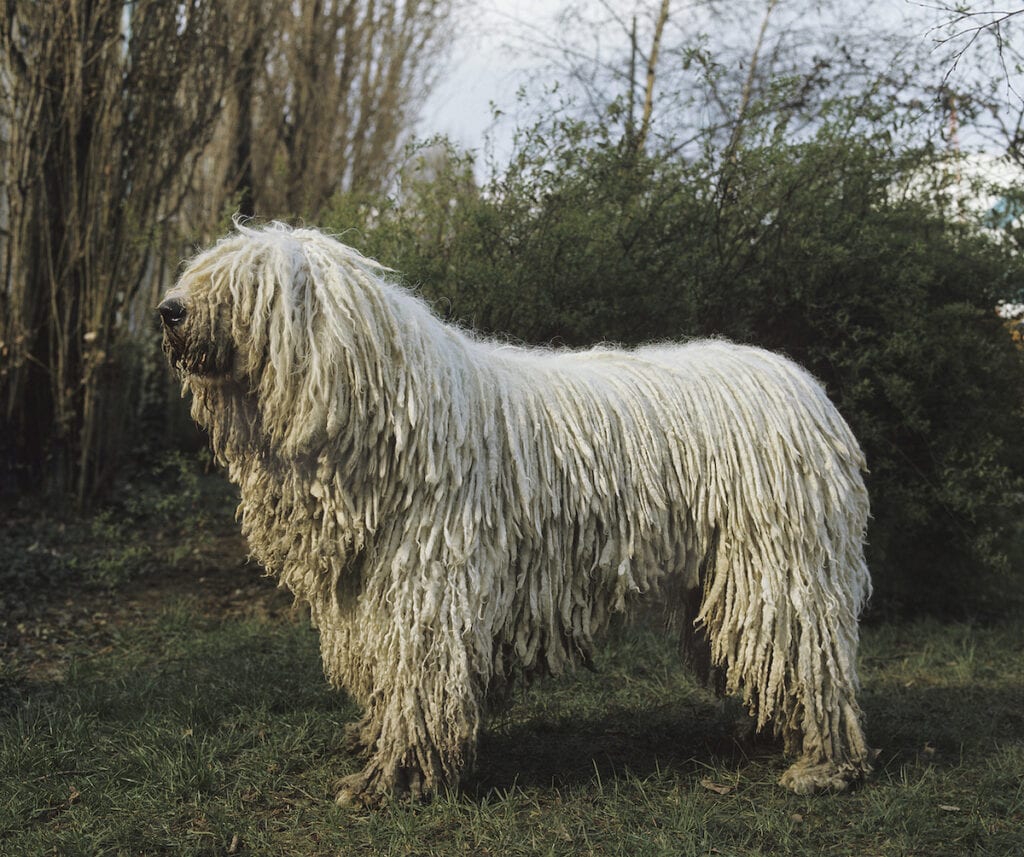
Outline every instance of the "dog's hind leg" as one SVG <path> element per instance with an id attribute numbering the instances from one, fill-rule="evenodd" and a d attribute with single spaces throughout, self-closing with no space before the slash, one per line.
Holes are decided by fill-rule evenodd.
<path id="1" fill-rule="evenodd" d="M 695 636 L 709 642 L 711 670 L 720 669 L 726 693 L 739 695 L 760 729 L 769 728 L 784 739 L 787 751 L 800 756 L 779 782 L 794 792 L 804 794 L 829 789 L 842 790 L 870 771 L 869 756 L 862 729 L 862 716 L 855 695 L 858 688 L 856 661 L 858 642 L 857 615 L 867 582 L 859 552 L 830 552 L 810 539 L 793 545 L 786 554 L 772 540 L 731 540 L 725 531 L 707 575 Z"/>

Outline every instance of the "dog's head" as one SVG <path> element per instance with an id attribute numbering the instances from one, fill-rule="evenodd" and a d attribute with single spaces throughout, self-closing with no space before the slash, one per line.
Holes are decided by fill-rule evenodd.
<path id="1" fill-rule="evenodd" d="M 171 363 L 188 383 L 234 379 L 252 383 L 269 356 L 269 333 L 274 317 L 292 316 L 289 297 L 305 279 L 300 272 L 303 262 L 298 244 L 287 230 L 246 230 L 226 237 L 190 261 L 176 284 L 165 296 L 157 308 L 163 328 L 163 348 Z M 282 258 L 292 257 L 292 270 L 288 270 L 280 263 Z"/>
<path id="2" fill-rule="evenodd" d="M 226 396 L 242 397 L 274 442 L 293 450 L 316 437 L 332 436 L 353 406 L 352 396 L 366 395 L 372 378 L 381 377 L 378 339 L 383 304 L 377 264 L 320 232 L 272 224 L 256 230 L 239 225 L 237 231 L 193 259 L 159 305 L 164 350 L 195 398 L 204 399 L 210 415 L 196 418 L 205 424 L 216 422 Z"/>

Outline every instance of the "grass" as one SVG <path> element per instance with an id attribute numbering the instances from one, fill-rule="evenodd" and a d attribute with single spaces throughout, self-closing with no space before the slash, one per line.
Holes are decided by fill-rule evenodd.
<path id="1" fill-rule="evenodd" d="M 0 672 L 0 853 L 12 855 L 562 855 L 1024 855 L 1024 621 L 986 627 L 924 623 L 867 628 L 863 653 L 864 704 L 872 743 L 880 749 L 875 777 L 853 794 L 797 798 L 774 785 L 786 763 L 778 749 L 734 740 L 735 708 L 717 702 L 693 685 L 665 636 L 631 626 L 617 629 L 598 660 L 601 672 L 548 681 L 514 694 L 490 719 L 475 771 L 459 791 L 422 806 L 396 805 L 373 814 L 339 809 L 331 800 L 336 780 L 356 767 L 341 746 L 342 729 L 357 713 L 344 696 L 327 688 L 320 672 L 315 634 L 294 614 L 226 615 L 192 596 L 178 594 L 112 634 L 107 645 L 78 652 L 64 676 L 40 679 L 30 670 Z"/>

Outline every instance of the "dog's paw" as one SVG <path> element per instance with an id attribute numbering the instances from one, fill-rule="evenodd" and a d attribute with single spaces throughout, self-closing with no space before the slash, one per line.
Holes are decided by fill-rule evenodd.
<path id="1" fill-rule="evenodd" d="M 374 809 L 383 805 L 387 796 L 371 782 L 375 778 L 364 770 L 357 773 L 347 776 L 340 780 L 335 797 L 335 803 L 339 806 L 358 809 Z"/>
<path id="2" fill-rule="evenodd" d="M 826 791 L 843 792 L 864 778 L 864 771 L 851 763 L 840 764 L 830 761 L 815 763 L 805 760 L 799 760 L 788 769 L 779 780 L 780 785 L 799 795 L 808 795 Z"/>
<path id="3" fill-rule="evenodd" d="M 392 778 L 386 778 L 376 766 L 371 765 L 362 771 L 345 777 L 339 782 L 334 802 L 340 806 L 370 809 L 375 809 L 394 800 L 410 800 L 414 802 L 421 802 L 427 799 L 430 793 L 426 783 L 426 776 L 417 768 L 400 768 Z"/>

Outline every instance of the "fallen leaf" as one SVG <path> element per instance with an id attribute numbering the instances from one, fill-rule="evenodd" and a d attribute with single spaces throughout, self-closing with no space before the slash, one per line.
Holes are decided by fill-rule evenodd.
<path id="1" fill-rule="evenodd" d="M 958 812 L 962 810 L 959 806 L 951 805 L 939 805 L 938 808 L 943 811 L 948 812 Z"/>
<path id="2" fill-rule="evenodd" d="M 703 787 L 720 795 L 726 795 L 730 793 L 734 790 L 733 786 L 718 783 L 706 778 L 700 781 L 700 783 Z"/>

